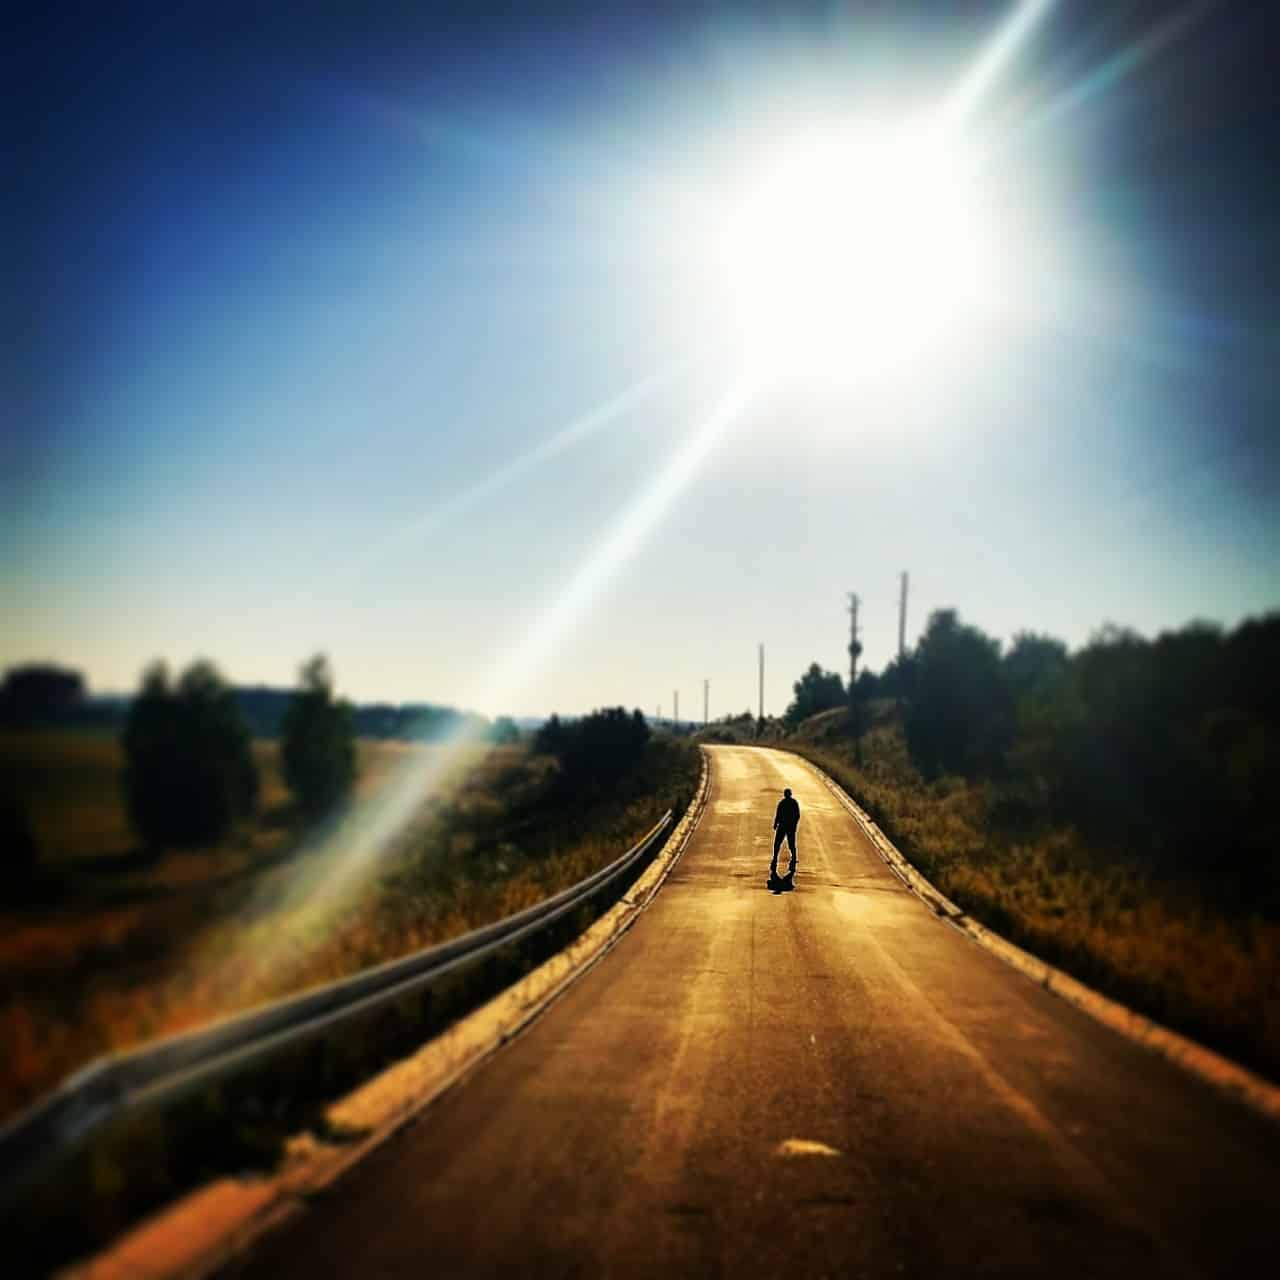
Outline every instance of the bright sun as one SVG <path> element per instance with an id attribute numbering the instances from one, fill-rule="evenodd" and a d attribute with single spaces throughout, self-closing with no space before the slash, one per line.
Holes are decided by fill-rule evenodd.
<path id="1" fill-rule="evenodd" d="M 961 164 L 926 136 L 903 131 L 797 142 L 783 151 L 716 230 L 714 252 L 728 295 L 732 327 L 749 360 L 810 381 L 856 382 L 921 373 L 920 360 L 970 329 L 993 288 L 984 223 L 976 204 L 975 183 Z"/>

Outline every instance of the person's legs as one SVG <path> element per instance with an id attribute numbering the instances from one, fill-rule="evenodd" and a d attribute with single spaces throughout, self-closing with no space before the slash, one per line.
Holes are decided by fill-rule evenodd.
<path id="1" fill-rule="evenodd" d="M 770 870 L 771 877 L 776 877 L 777 871 L 778 856 L 785 835 L 787 834 L 784 828 L 780 827 L 775 829 L 775 833 Z"/>
<path id="2" fill-rule="evenodd" d="M 786 830 L 786 837 L 789 848 L 790 856 L 790 865 L 787 877 L 794 876 L 797 864 L 796 835 L 795 828 Z"/>

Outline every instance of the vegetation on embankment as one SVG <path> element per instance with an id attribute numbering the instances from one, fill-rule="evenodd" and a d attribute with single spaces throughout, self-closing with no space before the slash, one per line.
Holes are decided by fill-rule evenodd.
<path id="1" fill-rule="evenodd" d="M 1280 812 L 1273 801 L 1280 788 L 1280 614 L 1246 620 L 1230 631 L 1202 621 L 1148 639 L 1124 628 L 1104 627 L 1076 652 L 1051 637 L 1023 632 L 1006 648 L 949 609 L 933 613 L 919 642 L 878 674 L 862 671 L 850 699 L 838 676 L 813 664 L 794 685 L 796 696 L 785 717 L 790 745 L 839 779 L 920 869 L 975 917 L 1108 994 L 1280 1079 Z"/>
<path id="2" fill-rule="evenodd" d="M 999 783 L 948 775 L 926 782 L 911 763 L 900 721 L 884 715 L 855 748 L 839 717 L 823 716 L 815 732 L 802 726 L 780 745 L 824 768 L 870 814 L 907 858 L 939 888 L 982 923 L 1103 992 L 1274 1078 L 1280 1078 L 1280 921 L 1232 887 L 1200 874 L 1163 869 L 1115 844 L 1087 837 L 1069 823 L 1046 822 L 1030 830 L 1024 816 L 1013 819 Z"/>
<path id="3" fill-rule="evenodd" d="M 122 792 L 123 752 L 112 736 L 72 731 L 0 732 L 0 805 L 18 812 L 40 850 L 39 864 L 0 908 L 0 1114 L 9 1115 L 89 1059 L 354 972 L 485 924 L 570 885 L 622 852 L 668 808 L 684 809 L 696 786 L 700 764 L 696 746 L 664 737 L 645 738 L 607 788 L 573 785 L 556 759 L 525 744 L 475 746 L 461 751 L 371 866 L 348 878 L 347 863 L 360 826 L 344 827 L 390 788 L 407 765 L 438 761 L 444 747 L 358 741 L 355 807 L 322 828 L 303 826 L 285 785 L 278 743 L 253 743 L 260 782 L 256 814 L 226 838 L 202 849 L 144 848 L 131 831 Z"/>

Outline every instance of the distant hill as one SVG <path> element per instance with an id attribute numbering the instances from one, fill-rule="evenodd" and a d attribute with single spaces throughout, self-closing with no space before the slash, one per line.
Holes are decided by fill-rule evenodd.
<path id="1" fill-rule="evenodd" d="M 72 728 L 114 732 L 122 728 L 132 700 L 128 694 L 90 694 L 82 673 L 47 662 L 32 662 L 9 668 L 0 680 L 0 728 Z M 387 739 L 434 741 L 461 731 L 503 742 L 540 728 L 547 717 L 497 717 L 493 721 L 481 714 L 439 704 L 374 702 L 352 704 L 357 736 Z M 278 737 L 293 689 L 257 685 L 234 688 L 236 703 L 255 737 Z"/>
<path id="2" fill-rule="evenodd" d="M 385 739 L 435 741 L 462 729 L 481 736 L 510 736 L 515 729 L 529 730 L 540 726 L 542 720 L 522 718 L 516 723 L 500 718 L 496 723 L 481 715 L 446 706 L 423 703 L 373 703 L 352 705 L 357 736 Z M 132 699 L 124 695 L 80 695 L 73 698 L 33 705 L 9 705 L 0 700 L 0 728 L 65 728 L 116 732 L 122 728 Z M 292 691 L 264 686 L 235 688 L 236 701 L 254 737 L 278 738 Z"/>

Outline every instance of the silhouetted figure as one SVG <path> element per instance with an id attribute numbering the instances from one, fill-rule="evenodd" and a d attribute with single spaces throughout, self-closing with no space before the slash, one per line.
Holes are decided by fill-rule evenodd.
<path id="1" fill-rule="evenodd" d="M 771 879 L 777 877 L 778 856 L 784 837 L 788 843 L 790 854 L 790 865 L 785 879 L 794 878 L 797 863 L 796 840 L 796 831 L 800 817 L 800 806 L 787 787 L 777 807 L 773 824 L 775 833 L 770 872 Z"/>

